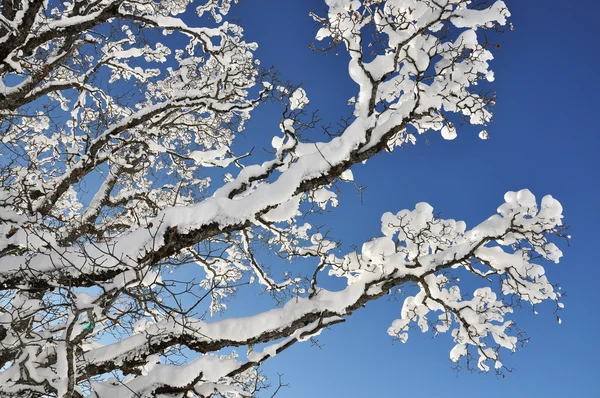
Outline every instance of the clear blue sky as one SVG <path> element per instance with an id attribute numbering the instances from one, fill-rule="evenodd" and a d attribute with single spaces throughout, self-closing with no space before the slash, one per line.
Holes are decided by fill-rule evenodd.
<path id="1" fill-rule="evenodd" d="M 492 375 L 453 371 L 448 356 L 452 338 L 448 334 L 436 338 L 413 330 L 407 344 L 393 343 L 385 332 L 391 321 L 399 316 L 401 302 L 378 301 L 355 313 L 347 323 L 339 325 L 321 335 L 322 350 L 299 344 L 268 363 L 263 370 L 276 381 L 279 372 L 290 385 L 278 397 L 411 396 L 418 394 L 468 397 L 596 397 L 600 355 L 599 331 L 600 278 L 597 234 L 600 229 L 598 205 L 600 163 L 597 154 L 600 143 L 597 106 L 600 89 L 596 68 L 599 62 L 598 30 L 600 2 L 584 0 L 571 4 L 557 0 L 535 1 L 507 0 L 515 29 L 499 38 L 501 46 L 492 65 L 496 75 L 494 87 L 499 97 L 488 141 L 479 140 L 475 130 L 462 130 L 455 141 L 444 141 L 432 133 L 429 145 L 420 139 L 418 145 L 380 156 L 353 170 L 358 184 L 368 184 L 363 207 L 349 186 L 341 198 L 339 209 L 327 219 L 334 235 L 349 244 L 358 244 L 378 233 L 380 214 L 413 207 L 416 202 L 427 201 L 446 218 L 465 219 L 470 226 L 493 214 L 506 191 L 528 188 L 539 198 L 548 193 L 561 200 L 572 237 L 571 246 L 561 245 L 565 255 L 560 265 L 548 264 L 547 272 L 552 281 L 560 283 L 568 296 L 561 326 L 549 306 L 542 306 L 536 317 L 527 306 L 513 318 L 531 335 L 530 345 L 513 355 L 506 353 L 503 362 L 516 370 L 502 381 Z M 231 12 L 246 29 L 246 37 L 259 43 L 258 55 L 264 65 L 274 65 L 284 78 L 305 84 L 313 109 L 319 108 L 323 118 L 332 121 L 347 113 L 346 101 L 357 90 L 347 76 L 346 56 L 312 52 L 308 47 L 317 31 L 308 11 L 324 11 L 324 0 L 245 0 Z M 269 137 L 277 133 L 278 109 L 266 106 L 256 112 L 245 139 L 256 140 L 258 146 L 268 147 Z M 230 303 L 233 313 L 243 312 L 246 303 Z"/>

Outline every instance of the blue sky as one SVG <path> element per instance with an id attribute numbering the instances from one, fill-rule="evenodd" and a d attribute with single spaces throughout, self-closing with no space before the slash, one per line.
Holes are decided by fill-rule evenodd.
<path id="1" fill-rule="evenodd" d="M 320 335 L 321 350 L 300 344 L 270 361 L 263 369 L 276 381 L 279 372 L 291 386 L 281 391 L 278 397 L 391 396 L 439 393 L 464 397 L 487 397 L 530 397 L 597 396 L 595 377 L 600 369 L 598 298 L 600 279 L 596 237 L 600 224 L 598 207 L 600 162 L 597 153 L 600 143 L 597 115 L 597 95 L 600 90 L 596 69 L 599 62 L 597 27 L 600 3 L 590 0 L 577 1 L 577 6 L 569 6 L 563 1 L 508 1 L 515 30 L 499 37 L 500 47 L 492 64 L 496 77 L 493 87 L 499 96 L 487 142 L 477 139 L 477 129 L 461 129 L 455 141 L 443 141 L 438 134 L 429 134 L 429 145 L 422 139 L 414 146 L 379 156 L 352 170 L 358 183 L 367 186 L 361 205 L 355 192 L 349 186 L 340 199 L 340 207 L 325 220 L 334 235 L 350 247 L 378 234 L 382 212 L 411 208 L 418 202 L 427 201 L 446 218 L 464 219 L 470 226 L 492 215 L 506 191 L 528 188 L 539 198 L 549 193 L 562 202 L 572 238 L 570 246 L 561 245 L 565 255 L 560 265 L 546 264 L 548 277 L 568 292 L 560 326 L 550 306 L 542 306 L 536 317 L 527 306 L 513 317 L 531 338 L 529 345 L 513 355 L 505 353 L 504 363 L 515 370 L 503 381 L 492 375 L 453 371 L 448 355 L 452 339 L 445 334 L 433 340 L 431 335 L 413 331 L 406 344 L 392 343 L 385 330 L 399 314 L 402 302 L 381 300 L 357 312 L 346 322 Z M 309 11 L 325 12 L 323 0 L 245 0 L 230 13 L 244 25 L 247 39 L 259 42 L 258 56 L 264 65 L 274 65 L 284 78 L 296 83 L 303 82 L 313 109 L 319 109 L 324 121 L 333 121 L 349 112 L 345 102 L 357 89 L 347 76 L 346 56 L 313 52 L 309 48 L 317 28 L 308 15 Z M 271 136 L 278 134 L 279 109 L 267 105 L 256 112 L 244 139 L 266 148 Z M 230 303 L 233 313 L 250 309 L 247 300 Z"/>

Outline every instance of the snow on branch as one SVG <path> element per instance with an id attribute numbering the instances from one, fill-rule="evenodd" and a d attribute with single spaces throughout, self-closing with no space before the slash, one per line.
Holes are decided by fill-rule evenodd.
<path id="1" fill-rule="evenodd" d="M 509 318 L 516 300 L 536 304 L 549 299 L 562 309 L 561 295 L 546 277 L 541 260 L 559 261 L 561 254 L 552 236 L 563 237 L 561 204 L 548 195 L 538 204 L 530 191 L 508 192 L 497 214 L 468 231 L 464 222 L 437 218 L 428 204 L 382 216 L 382 235 L 340 258 L 332 252 L 341 245 L 301 217 L 339 206 L 337 184 L 355 181 L 350 168 L 382 152 L 417 142 L 419 135 L 435 130 L 448 140 L 457 137 L 456 119 L 480 126 L 485 139 L 495 98 L 478 90 L 478 84 L 495 80 L 489 64 L 493 57 L 485 31 L 504 26 L 510 14 L 502 1 L 475 4 L 466 0 L 327 0 L 327 16 L 311 15 L 322 26 L 316 35 L 324 50 L 345 48 L 350 56 L 348 71 L 357 88 L 352 115 L 339 133 L 326 141 L 309 143 L 301 132 L 317 127 L 307 91 L 302 87 L 280 84 L 275 73 L 261 69 L 254 55 L 257 44 L 245 40 L 242 27 L 224 19 L 237 0 L 89 1 L 4 1 L 0 6 L 0 392 L 4 396 L 102 397 L 111 396 L 253 396 L 267 383 L 256 367 L 292 345 L 318 335 L 324 328 L 343 322 L 352 312 L 406 284 L 416 284 L 419 292 L 405 299 L 400 315 L 387 332 L 405 342 L 411 325 L 439 333 L 450 332 L 455 344 L 450 354 L 452 361 L 476 358 L 479 369 L 502 369 L 501 348 L 514 350 L 519 338 Z M 283 113 L 267 143 L 274 148 L 271 158 L 257 162 L 251 149 L 236 154 L 234 142 L 256 107 L 268 100 L 281 103 Z M 209 320 L 240 289 L 254 285 L 271 295 L 278 307 L 247 317 Z M 270 261 L 265 249 L 286 260 L 302 259 L 313 266 L 300 277 Z M 322 288 L 322 277 L 345 278 L 347 287 L 336 292 Z M 470 294 L 461 292 L 461 275 L 472 276 L 479 285 Z M 195 9 L 197 27 L 186 24 Z"/>

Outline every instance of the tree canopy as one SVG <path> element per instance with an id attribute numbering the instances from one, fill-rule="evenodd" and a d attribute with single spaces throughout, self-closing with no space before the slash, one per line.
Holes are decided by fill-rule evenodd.
<path id="1" fill-rule="evenodd" d="M 465 222 L 440 218 L 427 203 L 381 217 L 381 233 L 354 251 L 340 253 L 338 242 L 305 218 L 338 205 L 337 184 L 355 184 L 351 168 L 383 152 L 418 143 L 426 133 L 438 132 L 447 140 L 455 139 L 461 122 L 481 127 L 479 137 L 486 140 L 495 98 L 486 88 L 495 79 L 489 65 L 495 45 L 488 37 L 509 26 L 509 11 L 503 1 L 437 0 L 326 0 L 328 13 L 310 15 L 319 26 L 314 49 L 348 51 L 348 73 L 356 85 L 356 95 L 348 100 L 352 115 L 324 141 L 310 141 L 304 133 L 318 127 L 318 119 L 310 109 L 310 93 L 297 84 L 283 82 L 274 70 L 263 68 L 254 55 L 257 45 L 245 40 L 242 28 L 226 18 L 236 0 L 9 0 L 0 3 L 0 394 L 8 397 L 123 397 L 254 396 L 266 383 L 257 367 L 294 344 L 310 339 L 373 301 L 412 283 L 418 291 L 404 299 L 400 318 L 392 322 L 387 333 L 405 342 L 412 326 L 438 334 L 449 332 L 455 344 L 449 359 L 483 370 L 503 371 L 501 353 L 515 350 L 523 334 L 509 319 L 515 305 L 551 300 L 562 309 L 560 290 L 548 281 L 542 264 L 562 258 L 555 238 L 565 237 L 560 203 L 549 195 L 538 201 L 530 191 L 508 192 L 496 214 L 469 229 Z M 281 106 L 280 128 L 256 146 L 272 146 L 266 161 L 253 150 L 239 151 L 234 142 L 258 105 L 271 101 Z M 256 285 L 273 297 L 273 309 L 243 318 L 210 319 L 238 289 Z M 266 251 L 311 265 L 299 276 L 270 265 Z M 333 278 L 345 281 L 344 289 L 331 290 L 324 281 Z M 470 277 L 478 286 L 469 292 L 462 279 Z"/>

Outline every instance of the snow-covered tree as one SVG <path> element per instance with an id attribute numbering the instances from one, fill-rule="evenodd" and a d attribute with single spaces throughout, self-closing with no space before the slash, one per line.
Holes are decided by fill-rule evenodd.
<path id="1" fill-rule="evenodd" d="M 316 39 L 349 54 L 348 71 L 358 90 L 349 103 L 354 112 L 342 130 L 325 142 L 307 142 L 300 132 L 316 127 L 308 108 L 310 94 L 300 87 L 281 83 L 253 57 L 256 44 L 246 41 L 241 27 L 224 19 L 235 0 L 2 0 L 0 20 L 0 395 L 22 397 L 128 397 L 251 396 L 265 383 L 256 367 L 296 343 L 307 340 L 374 300 L 412 283 L 418 292 L 404 299 L 400 319 L 393 321 L 387 333 L 404 341 L 412 324 L 437 334 L 448 332 L 455 343 L 450 360 L 472 362 L 482 370 L 503 369 L 500 354 L 515 350 L 521 336 L 509 318 L 515 303 L 554 301 L 559 309 L 561 295 L 545 276 L 542 260 L 558 261 L 561 256 L 553 237 L 562 236 L 561 205 L 549 195 L 538 201 L 529 191 L 508 192 L 496 215 L 469 229 L 464 222 L 439 218 L 427 203 L 418 203 L 413 210 L 382 214 L 380 236 L 363 244 L 360 250 L 340 255 L 338 244 L 299 217 L 338 204 L 334 184 L 353 183 L 352 166 L 380 153 L 416 143 L 424 132 L 437 131 L 448 140 L 457 136 L 457 119 L 481 127 L 480 138 L 485 138 L 494 98 L 478 90 L 478 82 L 493 81 L 491 45 L 485 33 L 508 25 L 509 12 L 502 1 L 440 0 L 326 0 L 328 13 L 311 17 L 321 26 Z M 271 159 L 258 162 L 252 152 L 239 153 L 233 143 L 255 108 L 265 101 L 277 101 L 283 110 L 279 131 L 273 133 Z M 248 317 L 211 320 L 209 314 L 224 309 L 224 301 L 242 286 L 257 285 L 274 296 L 274 309 Z M 265 251 L 314 265 L 299 278 L 265 262 Z M 344 290 L 326 290 L 322 284 L 327 277 L 346 280 Z M 468 293 L 461 276 L 473 275 L 478 287 Z"/>

